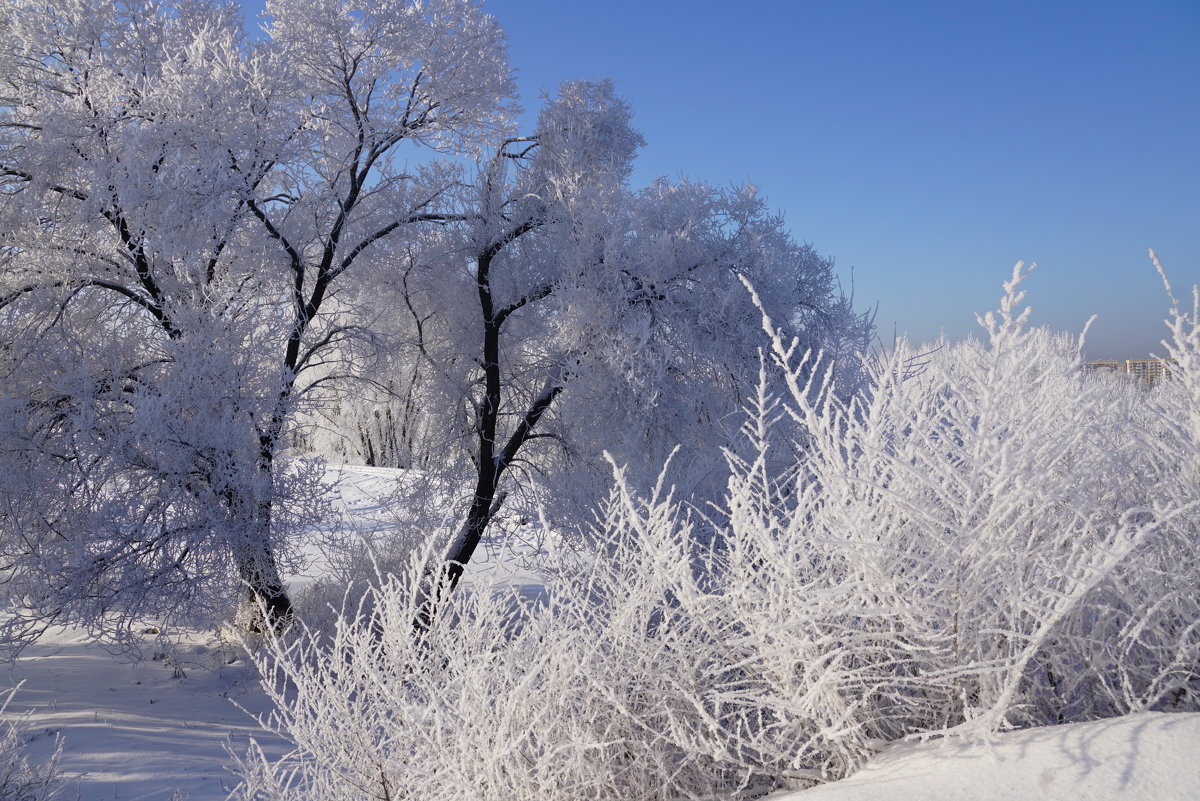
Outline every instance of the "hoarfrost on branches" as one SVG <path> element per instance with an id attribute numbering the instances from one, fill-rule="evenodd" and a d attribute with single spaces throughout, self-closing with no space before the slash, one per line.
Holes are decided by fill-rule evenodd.
<path id="1" fill-rule="evenodd" d="M 827 349 L 845 367 L 865 348 L 873 330 L 869 316 L 854 313 L 836 285 L 832 262 L 793 240 L 752 186 L 722 189 L 696 182 L 659 180 L 640 190 L 627 185 L 641 137 L 632 126 L 632 111 L 609 82 L 573 81 L 545 101 L 533 134 L 505 139 L 463 182 L 452 221 L 391 255 L 395 270 L 367 288 L 359 311 L 376 314 L 393 342 L 386 361 L 388 380 L 373 409 L 346 397 L 332 418 L 356 433 L 362 458 L 451 477 L 469 486 L 447 554 L 453 576 L 467 563 L 502 505 L 519 517 L 575 518 L 603 496 L 608 474 L 605 450 L 627 466 L 630 480 L 649 487 L 668 453 L 683 443 L 671 480 L 696 504 L 718 496 L 724 479 L 718 448 L 733 432 L 765 338 L 739 277 L 754 280 L 769 311 L 813 348 Z M 406 421 L 401 438 L 377 423 L 380 418 Z"/>
<path id="2" fill-rule="evenodd" d="M 981 317 L 982 339 L 917 350 L 906 343 L 868 363 L 869 384 L 845 397 L 834 391 L 833 372 L 766 321 L 772 346 L 748 405 L 744 447 L 727 452 L 731 477 L 724 503 L 703 522 L 660 483 L 641 495 L 622 469 L 593 529 L 594 552 L 562 552 L 545 598 L 529 600 L 510 588 L 480 584 L 455 596 L 416 638 L 410 625 L 428 593 L 430 549 L 382 584 L 369 612 L 344 618 L 329 637 L 276 642 L 261 663 L 280 709 L 269 725 L 297 744 L 294 753 L 274 764 L 253 751 L 240 762 L 241 798 L 647 798 L 705 798 L 840 778 L 889 740 L 939 735 L 984 736 L 1003 728 L 1093 719 L 1151 709 L 1200 709 L 1200 612 L 1194 472 L 1200 450 L 1193 407 L 1200 392 L 1200 318 L 1174 304 L 1169 322 L 1173 383 L 1150 390 L 1082 372 L 1079 342 L 1028 326 L 1017 265 L 997 312 Z M 801 449 L 801 459 L 780 471 L 773 449 Z M 697 522 L 722 528 L 715 541 L 694 537 Z"/>
<path id="3" fill-rule="evenodd" d="M 321 516 L 323 489 L 286 452 L 297 406 L 315 387 L 353 369 L 368 337 L 331 315 L 344 285 L 385 239 L 444 221 L 444 196 L 456 181 L 437 162 L 411 171 L 396 161 L 397 150 L 406 143 L 469 153 L 510 125 L 512 84 L 501 31 L 476 5 L 455 0 L 373 3 L 360 10 L 345 2 L 273 3 L 267 41 L 248 42 L 229 7 L 207 3 L 99 2 L 44 5 L 22 0 L 6 5 L 2 21 L 6 86 L 0 111 L 0 219 L 5 227 L 0 302 L 7 341 L 3 365 L 9 411 L 3 456 L 7 476 L 3 545 L 30 633 L 47 620 L 86 622 L 121 640 L 139 613 L 204 620 L 240 584 L 274 624 L 291 614 L 280 565 L 303 522 Z"/>

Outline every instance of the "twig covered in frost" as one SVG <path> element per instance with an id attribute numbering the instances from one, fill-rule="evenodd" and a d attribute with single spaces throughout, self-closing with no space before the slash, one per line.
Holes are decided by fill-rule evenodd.
<path id="1" fill-rule="evenodd" d="M 0 720 L 0 801 L 51 801 L 60 796 L 64 788 L 64 783 L 59 766 L 63 745 L 62 736 L 56 736 L 55 749 L 50 758 L 40 764 L 31 762 L 23 753 L 25 742 L 23 730 L 27 714 L 15 722 L 7 719 Z M 0 703 L 0 718 L 4 717 L 13 697 L 20 688 L 20 684 L 8 692 Z"/>
<path id="2" fill-rule="evenodd" d="M 909 369 L 918 352 L 904 343 L 869 364 L 870 387 L 842 396 L 832 375 L 767 324 L 772 349 L 751 397 L 743 439 L 725 452 L 731 477 L 723 505 L 705 514 L 720 536 L 697 538 L 694 517 L 662 483 L 640 497 L 621 470 L 592 530 L 590 554 L 560 554 L 544 601 L 531 603 L 509 588 L 481 586 L 456 596 L 418 639 L 411 634 L 428 555 L 380 588 L 369 617 L 346 615 L 327 644 L 310 639 L 276 649 L 261 661 L 281 710 L 271 726 L 297 744 L 294 753 L 274 765 L 253 752 L 241 762 L 241 798 L 604 799 L 710 799 L 841 777 L 887 740 L 948 733 L 985 735 L 1000 728 L 1094 718 L 1150 708 L 1198 709 L 1199 564 L 1194 472 L 1200 461 L 1197 317 L 1172 310 L 1170 350 L 1179 367 L 1173 384 L 1150 393 L 1082 374 L 1078 342 L 1027 326 L 1018 265 L 995 314 L 981 316 L 985 338 L 922 350 L 923 370 Z M 778 453 L 800 453 L 799 464 L 778 465 Z"/>

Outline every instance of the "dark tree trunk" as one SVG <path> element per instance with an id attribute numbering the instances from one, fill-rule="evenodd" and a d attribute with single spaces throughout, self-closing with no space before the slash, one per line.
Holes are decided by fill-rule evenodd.
<path id="1" fill-rule="evenodd" d="M 274 555 L 267 542 L 255 541 L 239 549 L 236 558 L 239 577 L 247 588 L 248 600 L 252 607 L 249 628 L 252 632 L 280 631 L 292 617 L 292 604 L 279 573 Z"/>
<path id="2" fill-rule="evenodd" d="M 424 597 L 413 626 L 419 633 L 428 630 L 442 603 L 456 587 L 481 540 L 495 511 L 495 476 L 485 474 L 492 472 L 480 470 L 475 494 L 462 527 L 448 550 L 438 574 L 427 577 L 430 586 L 423 588 Z"/>
<path id="3" fill-rule="evenodd" d="M 477 259 L 477 285 L 483 328 L 483 350 L 484 394 L 477 407 L 478 431 L 477 478 L 475 491 L 463 525 L 448 551 L 438 574 L 427 578 L 429 586 L 423 589 L 425 596 L 414 621 L 414 628 L 419 633 L 427 631 L 444 599 L 454 590 L 498 508 L 496 500 L 500 479 L 521 448 L 529 439 L 536 425 L 562 389 L 558 376 L 553 376 L 527 409 L 515 429 L 502 447 L 498 439 L 500 414 L 503 398 L 503 385 L 500 367 L 500 344 L 503 325 L 510 315 L 533 299 L 546 297 L 550 291 L 544 290 L 528 295 L 512 306 L 495 309 L 490 284 L 491 263 L 507 244 L 537 227 L 531 220 L 515 228 L 481 252 Z"/>
<path id="4" fill-rule="evenodd" d="M 274 444 L 276 436 L 269 434 L 259 434 L 259 451 L 257 488 L 260 494 L 249 503 L 252 513 L 249 525 L 245 528 L 243 541 L 236 546 L 234 556 L 239 577 L 248 590 L 248 600 L 252 607 L 250 628 L 257 633 L 268 631 L 280 631 L 291 619 L 293 612 L 292 603 L 280 574 L 272 541 L 274 468 Z"/>

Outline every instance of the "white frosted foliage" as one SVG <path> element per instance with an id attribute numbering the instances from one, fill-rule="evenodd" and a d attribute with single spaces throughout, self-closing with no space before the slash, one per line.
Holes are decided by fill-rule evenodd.
<path id="1" fill-rule="evenodd" d="M 816 355 L 801 353 L 767 321 L 771 345 L 738 447 L 727 452 L 731 477 L 723 504 L 691 512 L 661 483 L 641 496 L 622 470 L 591 531 L 592 550 L 561 552 L 549 562 L 545 597 L 529 599 L 504 586 L 474 585 L 418 636 L 411 625 L 425 591 L 427 555 L 415 555 L 408 572 L 385 581 L 369 614 L 346 616 L 331 637 L 278 642 L 263 662 L 281 710 L 271 725 L 298 746 L 280 763 L 249 755 L 241 764 L 242 798 L 715 798 L 841 778 L 890 741 L 939 735 L 985 738 L 1001 730 L 1151 711 L 1196 711 L 1200 703 L 1197 502 L 1187 487 L 1199 448 L 1189 417 L 1195 391 L 1196 317 L 1175 307 L 1168 346 L 1179 363 L 1173 384 L 1150 389 L 1082 373 L 1078 342 L 1027 325 L 1017 266 L 996 312 L 981 317 L 982 339 L 915 349 L 904 343 L 868 363 L 868 386 L 842 397 Z M 801 456 L 781 470 L 774 449 Z M 711 539 L 694 536 L 700 523 L 720 533 Z"/>

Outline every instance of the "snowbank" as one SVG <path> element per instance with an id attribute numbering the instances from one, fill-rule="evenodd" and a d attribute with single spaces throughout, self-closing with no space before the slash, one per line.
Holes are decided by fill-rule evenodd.
<path id="1" fill-rule="evenodd" d="M 970 744 L 953 740 L 895 745 L 871 765 L 844 780 L 805 791 L 773 796 L 770 801 L 1195 801 L 1200 798 L 1200 714 L 1144 713 L 1113 719 L 1011 732 L 996 736 L 991 743 Z"/>

